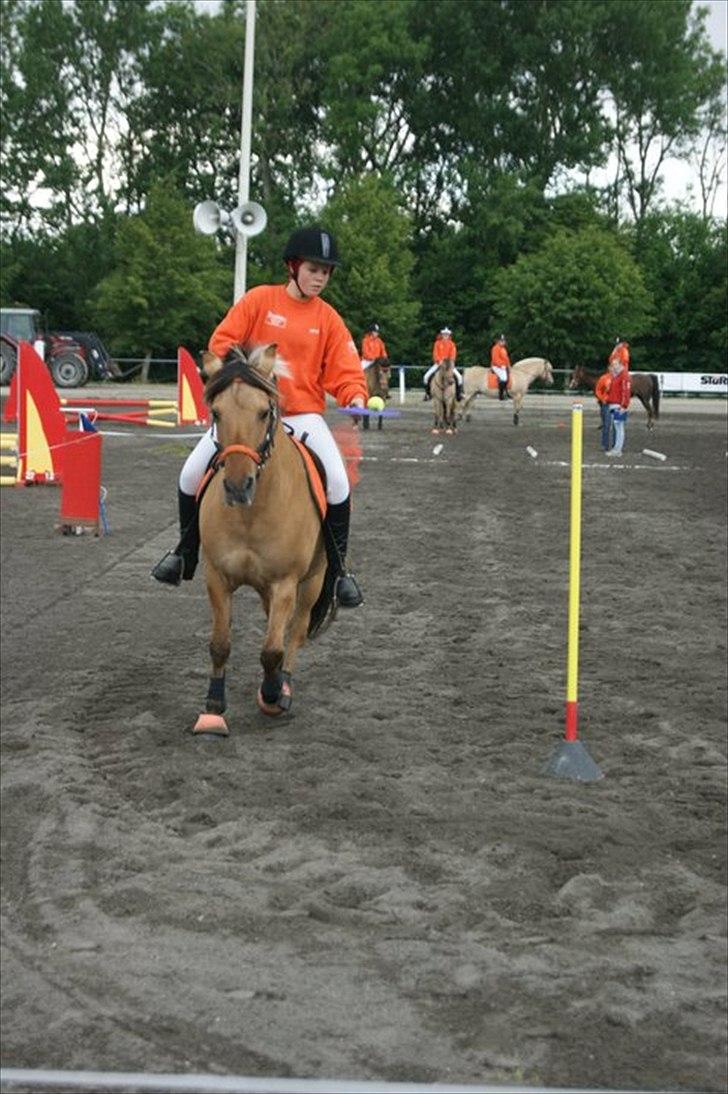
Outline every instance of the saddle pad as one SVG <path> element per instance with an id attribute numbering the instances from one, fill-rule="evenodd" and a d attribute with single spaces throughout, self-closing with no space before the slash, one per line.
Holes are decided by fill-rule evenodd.
<path id="1" fill-rule="evenodd" d="M 498 386 L 498 378 L 494 372 L 489 368 L 487 372 L 487 388 L 490 390 L 497 390 Z M 511 389 L 511 376 L 509 371 L 508 376 L 507 389 Z"/>
<path id="2" fill-rule="evenodd" d="M 322 520 L 325 518 L 327 507 L 326 494 L 321 472 L 311 451 L 306 445 L 290 434 L 286 434 L 299 451 L 305 468 L 310 489 Z"/>

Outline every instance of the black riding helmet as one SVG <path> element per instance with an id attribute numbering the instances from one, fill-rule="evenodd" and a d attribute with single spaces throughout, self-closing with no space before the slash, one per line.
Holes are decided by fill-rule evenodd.
<path id="1" fill-rule="evenodd" d="M 308 227 L 295 230 L 288 239 L 283 252 L 283 258 L 286 262 L 293 259 L 301 259 L 324 264 L 335 267 L 341 264 L 335 239 L 327 230 L 318 225 Z"/>

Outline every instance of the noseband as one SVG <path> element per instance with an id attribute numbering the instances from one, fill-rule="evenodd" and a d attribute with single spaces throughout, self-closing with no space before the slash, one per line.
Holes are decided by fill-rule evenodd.
<path id="1" fill-rule="evenodd" d="M 242 454 L 251 459 L 256 465 L 256 479 L 265 466 L 271 455 L 274 443 L 276 429 L 279 419 L 279 411 L 277 402 L 269 398 L 266 432 L 260 445 L 255 449 L 243 444 L 236 444 L 228 445 L 218 453 L 215 459 L 215 466 L 220 467 L 224 466 L 226 456 L 233 454 Z"/>

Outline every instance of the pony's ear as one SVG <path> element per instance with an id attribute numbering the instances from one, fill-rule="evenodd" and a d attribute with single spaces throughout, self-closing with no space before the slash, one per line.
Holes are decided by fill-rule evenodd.
<path id="1" fill-rule="evenodd" d="M 255 366 L 259 371 L 268 376 L 272 375 L 278 360 L 277 353 L 277 344 L 273 343 L 260 348 L 259 355 L 256 354 Z"/>
<path id="2" fill-rule="evenodd" d="M 223 362 L 214 354 L 210 351 L 205 350 L 202 354 L 202 374 L 205 379 L 209 379 L 223 368 Z"/>

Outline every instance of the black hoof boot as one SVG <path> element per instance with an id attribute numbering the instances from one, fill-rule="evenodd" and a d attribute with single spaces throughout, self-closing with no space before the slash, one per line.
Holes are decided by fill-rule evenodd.
<path id="1" fill-rule="evenodd" d="M 344 573 L 337 579 L 335 587 L 335 600 L 339 607 L 346 608 L 354 608 L 363 604 L 364 598 L 356 580 L 350 573 Z"/>
<path id="2" fill-rule="evenodd" d="M 184 560 L 181 555 L 169 551 L 156 565 L 150 573 L 158 582 L 174 586 L 179 586 L 182 582 L 185 565 Z"/>

